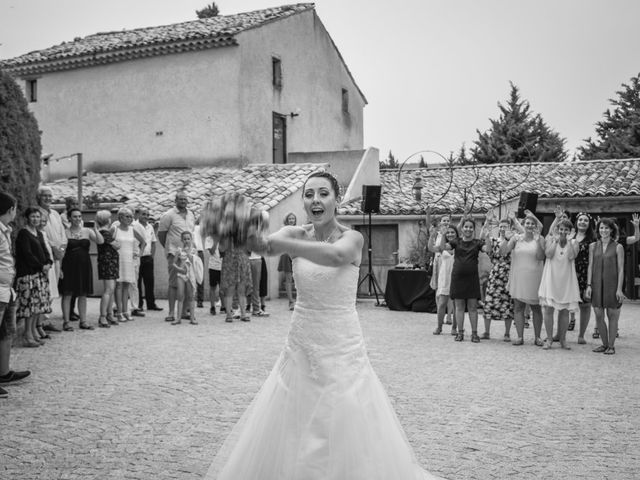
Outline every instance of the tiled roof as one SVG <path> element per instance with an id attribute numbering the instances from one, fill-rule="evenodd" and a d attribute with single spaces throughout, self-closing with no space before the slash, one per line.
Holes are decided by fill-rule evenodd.
<path id="1" fill-rule="evenodd" d="M 540 198 L 627 196 L 640 195 L 640 159 L 622 160 L 601 160 L 554 163 L 504 164 L 409 170 L 381 170 L 381 186 L 380 215 L 407 215 L 424 214 L 426 205 L 431 204 L 436 213 L 452 212 L 459 213 L 463 212 L 465 187 L 467 188 L 468 205 L 473 203 L 473 212 L 483 212 L 499 203 L 500 194 L 503 202 L 519 195 L 522 190 L 537 193 Z M 423 176 L 422 202 L 416 202 L 413 197 L 412 188 L 417 171 Z M 361 215 L 360 200 L 353 200 L 339 209 L 341 215 Z"/>
<path id="2" fill-rule="evenodd" d="M 221 15 L 215 17 L 168 25 L 94 34 L 45 49 L 28 53 L 18 57 L 0 62 L 0 66 L 16 74 L 31 74 L 108 63 L 136 58 L 238 44 L 235 37 L 238 33 L 315 8 L 313 3 L 301 3 L 230 15 Z"/>
<path id="3" fill-rule="evenodd" d="M 314 172 L 328 169 L 328 164 L 310 164 L 266 165 L 251 165 L 241 168 L 210 167 L 183 169 L 166 169 L 103 173 L 87 173 L 83 178 L 83 197 L 102 203 L 122 203 L 133 207 L 144 206 L 149 209 L 151 217 L 157 220 L 164 213 L 175 204 L 175 193 L 183 188 L 189 196 L 191 208 L 197 215 L 204 201 L 212 196 L 217 196 L 229 191 L 238 191 L 249 197 L 258 208 L 269 210 L 287 197 L 301 188 L 307 176 Z M 64 179 L 45 184 L 53 189 L 53 203 L 63 203 L 66 197 L 77 195 L 77 179 Z"/>

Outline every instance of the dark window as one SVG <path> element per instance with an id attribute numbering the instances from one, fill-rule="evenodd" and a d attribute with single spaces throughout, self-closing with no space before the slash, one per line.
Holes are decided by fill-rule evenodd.
<path id="1" fill-rule="evenodd" d="M 275 57 L 272 57 L 272 82 L 274 87 L 278 89 L 282 88 L 282 69 L 281 60 Z"/>
<path id="2" fill-rule="evenodd" d="M 29 102 L 37 102 L 37 79 L 31 79 L 26 81 L 27 93 L 27 98 Z"/>
<path id="3" fill-rule="evenodd" d="M 342 111 L 345 113 L 349 113 L 349 97 L 348 90 L 343 88 L 342 91 Z"/>

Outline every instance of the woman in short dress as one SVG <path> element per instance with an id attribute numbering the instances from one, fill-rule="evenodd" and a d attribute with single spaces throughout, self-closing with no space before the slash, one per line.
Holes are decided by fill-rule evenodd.
<path id="1" fill-rule="evenodd" d="M 127 207 L 122 207 L 118 212 L 118 219 L 119 223 L 115 230 L 114 239 L 119 243 L 118 258 L 118 279 L 116 283 L 115 296 L 118 313 L 117 318 L 117 322 L 124 322 L 132 320 L 128 310 L 129 298 L 129 288 L 130 284 L 137 282 L 137 278 L 134 260 L 134 255 L 139 255 L 136 252 L 144 251 L 146 244 L 144 237 L 132 226 L 133 218 L 133 212 Z M 139 250 L 136 249 L 136 241 L 140 244 Z"/>
<path id="2" fill-rule="evenodd" d="M 568 238 L 573 226 L 567 218 L 557 222 L 557 234 L 553 232 L 549 233 L 545 242 L 545 250 L 546 260 L 544 266 L 538 294 L 543 310 L 543 318 L 547 336 L 542 349 L 550 349 L 553 341 L 553 334 L 554 312 L 557 312 L 558 320 L 558 336 L 560 344 L 563 349 L 571 349 L 566 343 L 566 334 L 569 321 L 569 312 L 578 310 L 580 295 L 574 261 L 578 253 L 578 243 L 573 239 Z"/>
<path id="3" fill-rule="evenodd" d="M 579 307 L 579 323 L 578 344 L 586 344 L 585 335 L 590 320 L 591 308 L 591 301 L 585 297 L 587 285 L 587 280 L 589 261 L 589 245 L 597 240 L 593 228 L 593 221 L 590 215 L 582 211 L 576 215 L 575 224 L 576 229 L 575 237 L 578 247 L 578 253 L 575 259 L 575 266 L 581 299 Z"/>
<path id="4" fill-rule="evenodd" d="M 111 212 L 107 210 L 102 210 L 97 212 L 96 217 L 96 222 L 98 229 L 105 242 L 97 247 L 98 253 L 97 261 L 98 273 L 98 279 L 103 280 L 103 293 L 100 303 L 100 315 L 98 325 L 103 328 L 108 328 L 112 325 L 118 325 L 118 322 L 112 316 L 113 311 L 114 295 L 116 282 L 119 276 L 119 243 L 115 240 L 114 231 L 111 227 Z"/>
<path id="5" fill-rule="evenodd" d="M 475 222 L 470 218 L 463 218 L 460 224 L 461 234 L 461 239 L 445 242 L 444 237 L 441 246 L 444 250 L 447 242 L 451 247 L 449 250 L 455 253 L 451 276 L 450 289 L 450 297 L 454 300 L 457 329 L 456 341 L 464 341 L 464 320 L 465 310 L 468 310 L 472 332 L 471 341 L 475 343 L 481 342 L 477 332 L 478 310 L 478 301 L 481 297 L 478 267 L 478 259 L 480 251 L 484 249 L 484 240 L 474 238 L 475 230 Z"/>
<path id="6" fill-rule="evenodd" d="M 25 227 L 18 232 L 15 245 L 16 263 L 16 280 L 17 300 L 16 319 L 24 321 L 23 340 L 23 347 L 37 347 L 44 343 L 37 330 L 37 324 L 40 316 L 51 312 L 51 304 L 49 286 L 48 273 L 52 266 L 53 260 L 47 250 L 42 232 L 40 231 L 41 221 L 41 211 L 36 207 L 28 207 L 25 211 L 24 216 L 27 221 Z"/>
<path id="7" fill-rule="evenodd" d="M 82 226 L 82 212 L 77 208 L 72 208 L 67 212 L 71 227 L 65 230 L 68 241 L 64 256 L 61 263 L 61 278 L 59 282 L 59 290 L 63 297 L 62 305 L 63 313 L 63 331 L 73 331 L 73 327 L 69 324 L 71 309 L 71 297 L 76 295 L 80 319 L 79 328 L 89 330 L 95 328 L 86 322 L 86 299 L 93 291 L 93 279 L 92 266 L 89 252 L 91 241 L 101 245 L 104 240 L 95 226 L 91 229 Z"/>
<path id="8" fill-rule="evenodd" d="M 249 256 L 246 245 L 235 241 L 230 237 L 225 237 L 220 242 L 219 247 L 222 257 L 220 290 L 224 300 L 224 304 L 226 315 L 225 321 L 229 323 L 233 322 L 233 305 L 234 295 L 237 293 L 240 312 L 240 319 L 246 322 L 250 321 L 250 317 L 247 311 L 247 296 L 251 295 L 253 286 Z"/>
<path id="9" fill-rule="evenodd" d="M 287 253 L 283 253 L 280 257 L 277 271 L 284 275 L 284 281 L 285 289 L 289 304 L 289 310 L 293 310 L 295 305 L 295 300 L 293 294 L 293 280 L 292 259 Z M 297 223 L 297 216 L 291 212 L 285 216 L 284 225 L 295 226 Z"/>
<path id="10" fill-rule="evenodd" d="M 589 253 L 590 257 L 587 280 L 586 297 L 591 299 L 601 339 L 603 344 L 592 351 L 597 353 L 615 354 L 615 343 L 621 306 L 624 296 L 622 290 L 624 275 L 624 248 L 617 242 L 618 234 L 618 227 L 613 218 L 603 218 L 598 222 L 597 229 L 599 240 L 590 245 Z M 608 326 L 605 320 L 605 311 L 608 321 Z"/>
<path id="11" fill-rule="evenodd" d="M 514 235 L 507 243 L 502 246 L 502 256 L 511 252 L 511 267 L 509 275 L 508 290 L 514 302 L 514 319 L 518 337 L 512 345 L 523 345 L 524 341 L 525 307 L 530 305 L 534 327 L 535 345 L 542 346 L 541 334 L 543 319 L 538 294 L 543 268 L 545 255 L 544 248 L 544 238 L 540 233 L 542 225 L 539 221 L 531 212 L 527 211 L 523 222 L 524 234 Z"/>
<path id="12" fill-rule="evenodd" d="M 483 307 L 485 330 L 481 338 L 490 339 L 490 326 L 492 321 L 504 321 L 505 331 L 503 338 L 505 342 L 510 341 L 510 330 L 514 316 L 513 303 L 507 287 L 511 265 L 511 255 L 508 251 L 504 256 L 501 252 L 501 247 L 509 241 L 512 224 L 517 230 L 522 229 L 514 216 L 501 219 L 498 223 L 498 237 L 487 236 L 485 248 L 492 262 L 492 266 L 489 276 Z"/>
<path id="13" fill-rule="evenodd" d="M 445 247 L 441 252 L 439 246 L 433 245 L 436 237 L 432 236 L 429 241 L 429 248 L 439 254 L 439 267 L 437 270 L 438 277 L 437 282 L 436 298 L 437 304 L 437 327 L 432 334 L 437 335 L 441 334 L 450 298 L 450 292 L 451 276 L 454 260 L 454 254 L 450 242 L 459 240 L 459 236 L 457 228 L 453 226 L 448 226 L 444 235 L 446 239 Z M 452 327 L 452 334 L 457 334 L 457 327 L 455 322 Z"/>

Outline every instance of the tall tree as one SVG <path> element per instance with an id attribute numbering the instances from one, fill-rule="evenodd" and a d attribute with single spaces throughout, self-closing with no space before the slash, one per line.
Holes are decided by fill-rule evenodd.
<path id="1" fill-rule="evenodd" d="M 421 154 L 420 159 L 420 161 L 418 167 L 421 168 L 426 168 L 427 166 L 423 156 Z"/>
<path id="2" fill-rule="evenodd" d="M 40 179 L 41 153 L 41 144 L 39 128 L 35 118 L 28 108 L 26 100 L 20 88 L 12 77 L 0 70 L 0 189 L 11 194 L 16 198 L 19 211 L 35 203 L 35 196 Z"/>
<path id="3" fill-rule="evenodd" d="M 219 9 L 215 2 L 210 3 L 212 4 L 206 5 L 202 10 L 196 10 L 196 14 L 199 20 L 200 19 L 215 17 L 219 15 Z"/>
<path id="4" fill-rule="evenodd" d="M 596 133 L 598 138 L 594 141 L 590 138 L 585 140 L 586 145 L 578 148 L 580 158 L 584 160 L 601 159 L 640 158 L 640 75 L 632 77 L 629 85 L 622 83 L 622 90 L 616 92 L 618 99 L 608 99 L 613 108 L 604 111 L 604 119 L 596 123 Z"/>
<path id="5" fill-rule="evenodd" d="M 466 165 L 474 163 L 474 159 L 468 155 L 464 141 L 457 153 L 451 152 L 448 159 L 450 164 L 455 166 L 458 165 Z"/>
<path id="6" fill-rule="evenodd" d="M 397 169 L 399 166 L 399 164 L 392 152 L 390 149 L 387 159 L 381 162 L 380 164 L 380 168 L 383 169 Z"/>
<path id="7" fill-rule="evenodd" d="M 510 81 L 511 89 L 509 99 L 505 106 L 499 102 L 500 117 L 496 120 L 490 119 L 491 127 L 484 133 L 477 130 L 478 138 L 471 150 L 471 156 L 474 161 L 481 164 L 502 163 L 525 163 L 531 161 L 539 162 L 556 161 L 564 161 L 567 157 L 567 153 L 564 147 L 566 140 L 546 125 L 540 114 L 531 113 L 529 102 L 520 98 L 519 89 Z"/>

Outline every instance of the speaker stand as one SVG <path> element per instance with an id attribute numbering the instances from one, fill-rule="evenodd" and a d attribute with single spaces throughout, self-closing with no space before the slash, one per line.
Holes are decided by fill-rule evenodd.
<path id="1" fill-rule="evenodd" d="M 372 237 L 371 228 L 371 211 L 368 214 L 368 243 L 367 247 L 368 253 L 368 273 L 359 281 L 358 286 L 358 290 L 364 281 L 368 279 L 368 295 L 371 296 L 372 294 L 372 289 L 375 295 L 376 299 L 376 306 L 380 306 L 379 294 L 381 295 L 382 293 L 376 278 L 372 269 L 372 254 L 371 235 Z"/>

